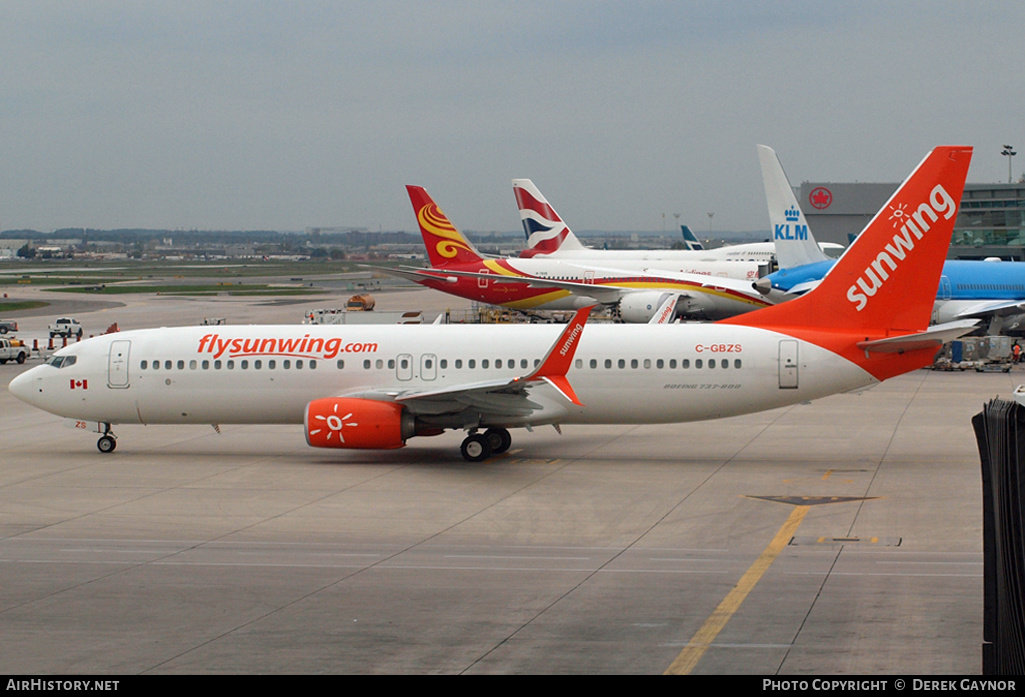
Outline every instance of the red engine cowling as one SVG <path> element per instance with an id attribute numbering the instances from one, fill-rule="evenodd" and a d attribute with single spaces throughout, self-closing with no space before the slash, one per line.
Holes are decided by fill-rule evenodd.
<path id="1" fill-rule="evenodd" d="M 304 420 L 306 441 L 309 445 L 315 447 L 369 449 L 393 449 L 403 447 L 407 438 L 415 435 L 414 418 L 400 405 L 390 402 L 353 398 L 323 398 L 311 402 L 307 405 Z"/>

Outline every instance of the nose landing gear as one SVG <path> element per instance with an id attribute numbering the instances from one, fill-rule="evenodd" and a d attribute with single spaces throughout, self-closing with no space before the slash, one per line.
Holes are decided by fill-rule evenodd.
<path id="1" fill-rule="evenodd" d="M 103 424 L 104 428 L 103 435 L 97 440 L 97 448 L 102 453 L 110 453 L 114 451 L 116 447 L 116 437 L 112 432 L 110 424 Z"/>

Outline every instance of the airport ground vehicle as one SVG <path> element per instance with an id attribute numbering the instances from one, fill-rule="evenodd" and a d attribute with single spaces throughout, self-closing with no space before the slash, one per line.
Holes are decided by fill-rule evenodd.
<path id="1" fill-rule="evenodd" d="M 4 364 L 11 360 L 13 360 L 20 364 L 26 361 L 30 353 L 29 348 L 20 341 L 3 338 L 0 341 L 0 364 Z"/>
<path id="2" fill-rule="evenodd" d="M 51 338 L 59 336 L 68 337 L 74 336 L 81 338 L 83 334 L 83 330 L 81 325 L 77 319 L 63 317 L 57 319 L 55 322 L 49 325 L 49 335 Z"/>
<path id="3" fill-rule="evenodd" d="M 6 320 L 0 320 L 0 334 L 6 334 L 9 332 L 18 332 L 18 326 L 16 321 Z"/>

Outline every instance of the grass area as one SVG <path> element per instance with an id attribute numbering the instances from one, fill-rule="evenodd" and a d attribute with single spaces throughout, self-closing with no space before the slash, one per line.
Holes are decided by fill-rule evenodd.
<path id="1" fill-rule="evenodd" d="M 0 317 L 5 313 L 20 310 L 34 309 L 47 306 L 49 303 L 41 301 L 16 301 L 0 300 Z"/>
<path id="2" fill-rule="evenodd" d="M 221 283 L 217 284 L 138 284 L 124 285 L 116 284 L 101 286 L 94 285 L 56 288 L 50 288 L 57 292 L 77 293 L 101 295 L 117 295 L 139 293 L 151 293 L 169 295 L 215 295 L 219 294 L 236 295 L 306 295 L 323 293 L 325 290 L 312 287 L 294 287 L 260 284 Z"/>

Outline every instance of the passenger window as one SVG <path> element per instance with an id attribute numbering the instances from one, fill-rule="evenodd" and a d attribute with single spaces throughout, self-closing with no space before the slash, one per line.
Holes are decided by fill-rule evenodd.
<path id="1" fill-rule="evenodd" d="M 140 364 L 140 369 L 143 370 L 147 369 L 148 363 L 146 360 L 142 360 Z"/>
<path id="2" fill-rule="evenodd" d="M 738 369 L 740 369 L 742 365 L 741 359 L 736 359 L 734 362 L 734 367 Z"/>
<path id="3" fill-rule="evenodd" d="M 696 359 L 695 362 L 695 368 L 699 369 L 703 367 L 703 363 L 702 359 Z"/>
<path id="4" fill-rule="evenodd" d="M 195 360 L 190 360 L 189 363 L 189 369 L 192 370 L 196 370 L 197 366 L 197 361 Z"/>
<path id="5" fill-rule="evenodd" d="M 240 363 L 240 366 L 242 370 L 248 369 L 248 360 L 243 359 Z"/>

